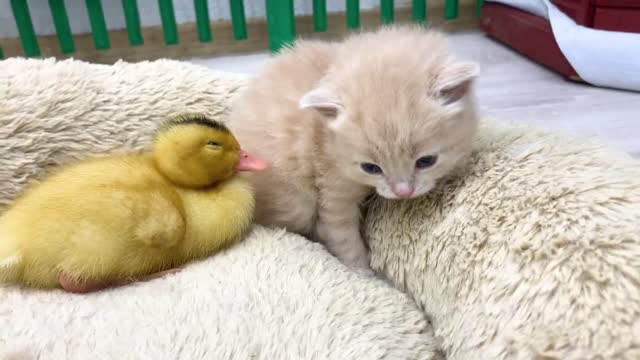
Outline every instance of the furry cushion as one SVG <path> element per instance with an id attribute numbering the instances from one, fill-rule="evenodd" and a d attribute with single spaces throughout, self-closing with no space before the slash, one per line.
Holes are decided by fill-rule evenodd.
<path id="1" fill-rule="evenodd" d="M 640 359 L 640 170 L 637 162 L 603 147 L 549 132 L 485 121 L 473 159 L 463 175 L 451 177 L 426 198 L 398 203 L 375 199 L 365 220 L 365 231 L 372 247 L 373 265 L 408 294 L 432 317 L 449 359 Z M 79 358 L 108 354 L 112 357 L 131 352 L 131 357 L 186 358 L 246 358 L 253 354 L 260 358 L 429 358 L 435 351 L 428 324 L 406 297 L 376 280 L 360 278 L 348 272 L 318 246 L 294 235 L 258 228 L 240 245 L 166 278 L 86 296 L 0 288 L 0 322 L 0 349 L 14 350 L 16 357 Z M 48 167 L 80 157 L 145 148 L 152 127 L 167 116 L 186 111 L 203 111 L 217 117 L 225 112 L 229 97 L 244 85 L 244 79 L 177 62 L 166 61 L 108 66 L 71 62 L 5 60 L 0 67 L 0 205 L 8 203 L 25 184 L 40 177 Z"/>
<path id="2" fill-rule="evenodd" d="M 350 272 L 320 246 L 292 234 L 256 227 L 246 240 L 226 251 L 203 261 L 191 264 L 178 273 L 153 281 L 87 295 L 72 295 L 58 290 L 38 291 L 10 287 L 0 288 L 0 358 L 33 359 L 143 358 L 164 359 L 328 359 L 431 359 L 436 352 L 430 324 L 408 296 L 378 279 L 362 278 Z M 81 158 L 145 149 L 156 124 L 170 116 L 185 112 L 203 112 L 218 118 L 225 112 L 228 101 L 246 81 L 241 77 L 213 72 L 205 68 L 172 61 L 133 64 L 119 63 L 113 66 L 93 65 L 75 61 L 29 60 L 11 59 L 0 62 L 0 209 L 5 207 L 25 185 L 42 177 L 50 167 Z"/>
<path id="3" fill-rule="evenodd" d="M 525 127 L 484 122 L 471 163 L 462 176 L 451 177 L 426 198 L 404 202 L 373 201 L 365 226 L 372 250 L 374 267 L 383 271 L 395 283 L 409 293 L 430 316 L 449 359 L 640 359 L 640 163 L 626 155 L 589 142 Z"/>

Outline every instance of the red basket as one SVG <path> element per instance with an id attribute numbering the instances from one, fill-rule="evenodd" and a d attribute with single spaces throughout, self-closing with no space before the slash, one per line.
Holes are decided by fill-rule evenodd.
<path id="1" fill-rule="evenodd" d="M 502 4 L 491 2 L 485 2 L 482 9 L 481 28 L 487 35 L 505 44 L 533 60 L 546 66 L 573 80 L 580 80 L 578 75 L 561 52 L 554 38 L 549 21 L 542 17 Z M 640 0 L 551 0 L 555 5 L 578 24 L 587 27 L 603 30 L 618 31 L 640 33 Z"/>

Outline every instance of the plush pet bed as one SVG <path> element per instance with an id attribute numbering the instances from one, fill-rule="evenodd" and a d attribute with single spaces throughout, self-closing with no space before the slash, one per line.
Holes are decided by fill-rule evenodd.
<path id="1" fill-rule="evenodd" d="M 438 359 L 444 352 L 449 359 L 635 359 L 640 358 L 640 165 L 625 155 L 590 143 L 532 129 L 485 121 L 470 165 L 441 184 L 429 197 L 396 203 L 375 199 L 366 216 L 364 229 L 372 247 L 374 267 L 396 287 L 380 279 L 363 277 L 347 270 L 319 245 L 280 230 L 256 227 L 246 240 L 213 258 L 191 264 L 178 273 L 157 280 L 87 295 L 0 287 L 0 358 L 32 359 L 141 358 L 167 359 L 226 358 L 297 359 Z M 154 126 L 168 116 L 184 112 L 203 112 L 222 120 L 232 97 L 241 90 L 247 79 L 173 61 L 106 66 L 67 61 L 9 59 L 0 63 L 0 209 L 5 207 L 26 184 L 39 179 L 52 167 L 78 158 L 145 149 Z"/>
<path id="2" fill-rule="evenodd" d="M 350 272 L 320 246 L 292 234 L 257 227 L 246 240 L 231 249 L 162 279 L 87 295 L 74 295 L 61 292 L 0 288 L 0 358 L 35 359 L 364 359 L 430 359 L 436 351 L 432 328 L 422 313 L 408 296 L 381 280 L 360 277 Z M 72 61 L 12 60 L 0 61 L 0 200 L 3 208 L 24 185 L 37 180 L 51 167 L 79 158 L 145 149 L 150 143 L 150 136 L 156 125 L 170 116 L 185 112 L 203 112 L 214 118 L 221 118 L 231 98 L 241 87 L 245 80 L 236 76 L 212 72 L 207 69 L 173 61 L 105 66 Z"/>

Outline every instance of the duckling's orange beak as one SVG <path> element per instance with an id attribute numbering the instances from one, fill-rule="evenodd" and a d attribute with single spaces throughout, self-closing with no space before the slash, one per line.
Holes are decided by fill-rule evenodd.
<path id="1" fill-rule="evenodd" d="M 239 150 L 239 159 L 237 163 L 234 168 L 235 171 L 259 171 L 267 169 L 269 165 L 266 161 L 255 156 L 243 150 Z"/>

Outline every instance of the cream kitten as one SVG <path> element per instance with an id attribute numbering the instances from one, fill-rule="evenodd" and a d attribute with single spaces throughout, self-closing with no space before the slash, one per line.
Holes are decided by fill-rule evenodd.
<path id="1" fill-rule="evenodd" d="M 446 41 L 441 34 L 416 27 L 394 27 L 352 36 L 340 43 L 302 41 L 278 55 L 238 98 L 230 115 L 229 126 L 247 150 L 271 162 L 271 170 L 247 175 L 257 189 L 256 221 L 261 224 L 280 226 L 320 241 L 345 264 L 369 269 L 369 255 L 359 231 L 359 204 L 373 189 L 384 198 L 403 199 L 419 196 L 431 190 L 437 181 L 467 157 L 477 126 L 477 116 L 471 89 L 472 82 L 478 73 L 477 65 L 455 60 L 446 47 Z"/>

